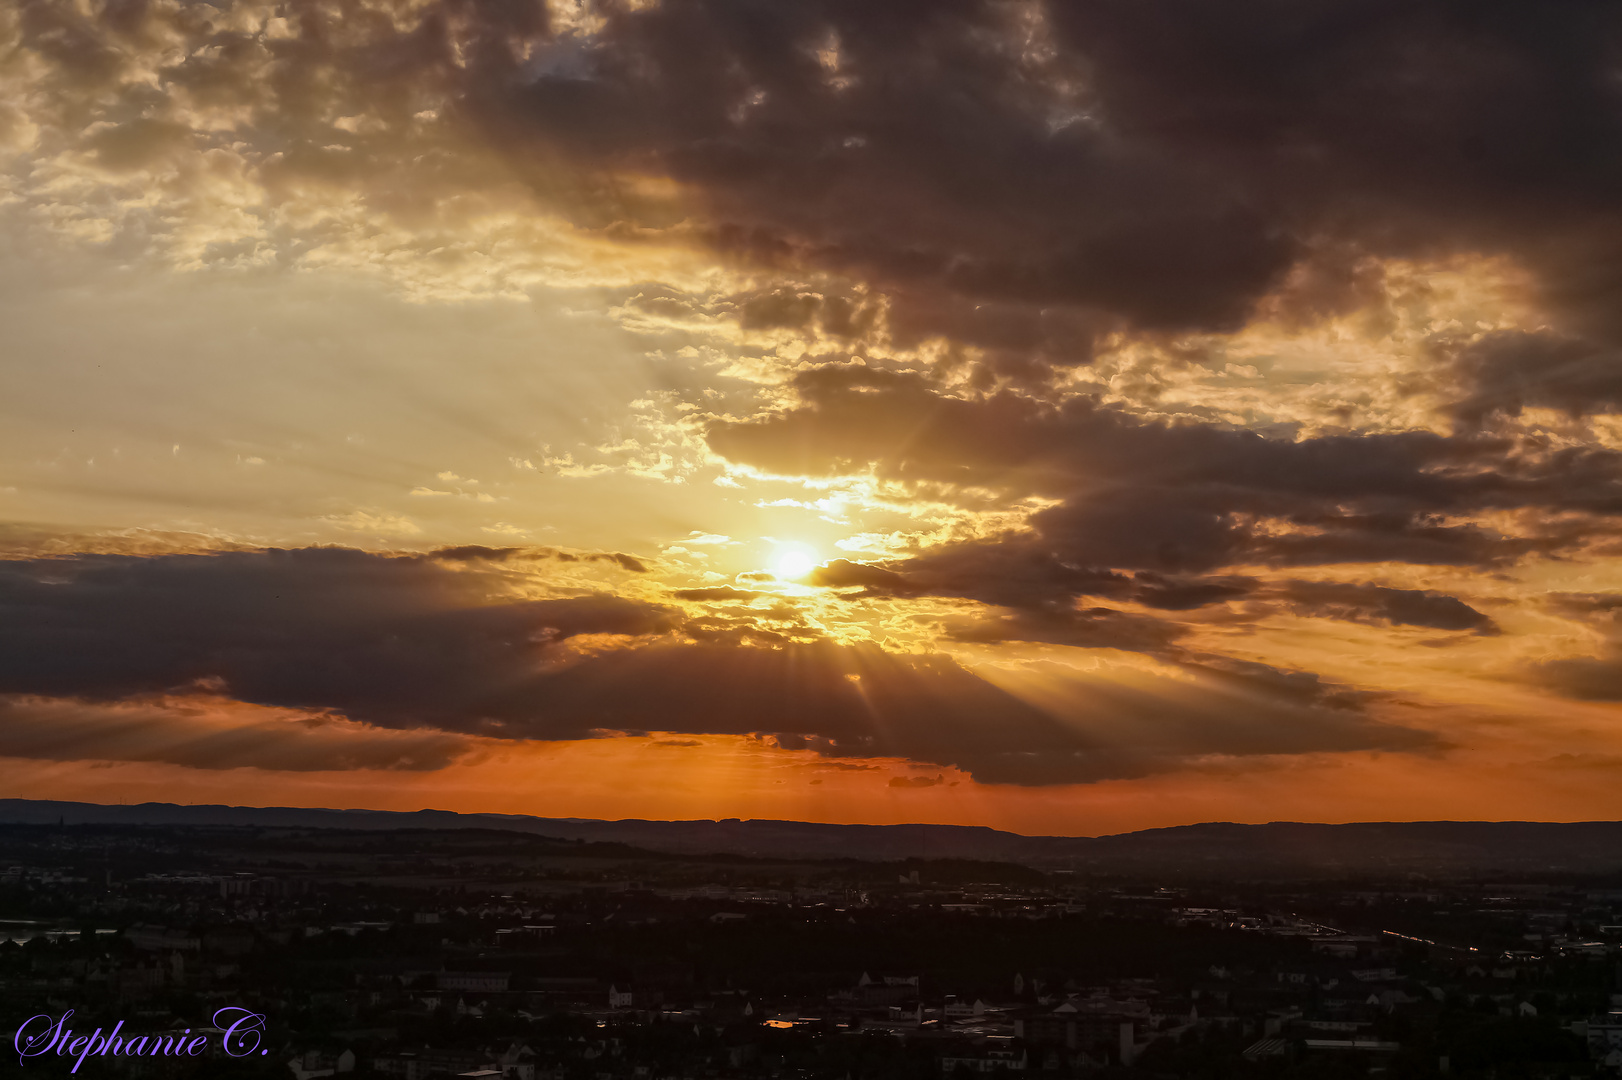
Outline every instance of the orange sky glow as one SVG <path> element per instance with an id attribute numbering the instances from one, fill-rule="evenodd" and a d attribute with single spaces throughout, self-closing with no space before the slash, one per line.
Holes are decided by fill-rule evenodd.
<path id="1" fill-rule="evenodd" d="M 1252 72 L 1182 63 L 1170 36 L 1112 5 L 990 4 L 915 13 L 903 33 L 875 12 L 813 3 L 753 23 L 728 4 L 559 0 L 502 6 L 403 0 L 68 2 L 0 7 L 0 791 L 23 798 L 486 811 L 558 816 L 954 823 L 1087 836 L 1209 820 L 1622 819 L 1622 351 L 1613 183 L 1537 110 L 1505 116 L 1472 51 L 1542 87 L 1540 60 L 1492 36 L 1396 20 L 1354 41 L 1302 42 L 1283 102 Z"/>

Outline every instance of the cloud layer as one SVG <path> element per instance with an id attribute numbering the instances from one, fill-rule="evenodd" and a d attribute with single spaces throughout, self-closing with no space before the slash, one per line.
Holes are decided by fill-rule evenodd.
<path id="1" fill-rule="evenodd" d="M 1615 337 L 1614 209 L 1622 142 L 1610 57 L 1622 19 L 1609 5 L 1509 6 L 1321 0 L 1284 11 L 1264 0 L 1210 7 L 1192 0 L 1066 4 L 976 2 L 870 5 L 831 0 L 773 8 L 727 0 L 618 4 L 306 3 L 293 10 L 247 1 L 204 10 L 172 2 L 84 7 L 44 2 L 20 5 L 0 25 L 11 56 L 0 139 L 43 163 L 21 190 L 65 231 L 129 246 L 154 241 L 185 266 L 224 262 L 405 266 L 407 252 L 437 252 L 445 288 L 502 290 L 532 281 L 613 278 L 606 246 L 703 250 L 708 257 L 792 279 L 747 291 L 737 313 L 745 328 L 816 326 L 831 339 L 858 340 L 872 325 L 872 307 L 846 289 L 796 285 L 820 274 L 885 295 L 898 340 L 939 335 L 989 350 L 1004 365 L 1086 362 L 1098 334 L 1120 330 L 1235 330 L 1281 287 L 1302 316 L 1341 312 L 1366 300 L 1369 278 L 1358 261 L 1464 252 L 1507 254 L 1534 271 L 1542 299 L 1580 334 Z M 122 185 L 154 180 L 164 213 L 148 214 Z M 430 260 L 414 260 L 413 287 L 432 288 Z M 520 243 L 497 244 L 489 225 L 519 230 Z"/>
<path id="2" fill-rule="evenodd" d="M 817 570 L 814 583 L 877 597 L 955 596 L 1025 612 L 1001 633 L 1033 640 L 1146 649 L 1166 646 L 1180 631 L 1155 611 L 1178 612 L 1243 600 L 1311 616 L 1481 632 L 1493 630 L 1491 618 L 1456 597 L 1371 583 L 1280 579 L 1276 572 L 1326 566 L 1353 575 L 1359 563 L 1498 569 L 1537 555 L 1569 554 L 1616 530 L 1614 516 L 1622 504 L 1622 455 L 1600 448 L 1550 450 L 1497 437 L 1420 432 L 1287 438 L 1212 424 L 1148 422 L 1080 396 L 1053 406 L 1006 393 L 968 401 L 942 394 L 919 378 L 875 377 L 863 368 L 821 369 L 801 379 L 799 405 L 749 420 L 718 421 L 708 431 L 712 446 L 738 461 L 773 472 L 810 475 L 871 472 L 893 482 L 1041 497 L 1047 504 L 1005 535 L 946 543 L 884 563 L 836 560 Z M 1150 613 L 1075 606 L 1083 598 L 1141 605 Z"/>
<path id="3" fill-rule="evenodd" d="M 1424 749 L 1434 738 L 1366 715 L 1358 694 L 1260 665 L 1195 665 L 1184 679 L 1141 677 L 1133 684 L 1075 676 L 1042 706 L 991 683 L 942 654 L 908 655 L 826 641 L 765 647 L 710 641 L 702 623 L 668 607 L 603 594 L 531 600 L 500 595 L 506 578 L 465 568 L 466 550 L 439 557 L 389 556 L 329 548 L 144 557 L 94 556 L 0 562 L 0 694 L 9 695 L 0 753 L 40 757 L 109 747 L 108 756 L 224 767 L 313 768 L 323 758 L 353 767 L 430 768 L 468 752 L 468 744 L 429 731 L 518 739 L 563 740 L 655 732 L 750 736 L 838 758 L 896 758 L 958 767 L 984 783 L 1072 783 L 1161 771 L 1205 755 L 1291 754 L 1352 749 Z M 190 697 L 304 711 L 318 722 L 315 738 L 292 740 L 293 727 L 265 722 L 230 729 L 172 713 Z M 384 731 L 370 747 L 354 723 L 416 732 L 409 738 Z"/>
<path id="4" fill-rule="evenodd" d="M 1572 704 L 1622 701 L 1622 642 L 1607 581 L 1622 550 L 1622 216 L 1622 6 L 1206 0 L 804 0 L 334 0 L 110 3 L 31 0 L 0 8 L 0 256 L 29 251 L 46 279 L 81 256 L 112 275 L 262 285 L 374 278 L 415 304 L 531 302 L 610 330 L 626 357 L 597 383 L 562 377 L 599 348 L 521 341 L 503 366 L 460 364 L 476 347 L 447 321 L 410 372 L 386 340 L 359 360 L 313 329 L 263 353 L 309 351 L 285 397 L 219 421 L 216 500 L 132 476 L 184 477 L 185 406 L 71 453 L 44 418 L 0 483 L 73 521 L 152 529 L 140 543 L 82 532 L 12 545 L 0 568 L 0 755 L 51 761 L 93 744 L 115 759 L 196 767 L 427 772 L 476 757 L 486 740 L 550 742 L 659 734 L 673 755 L 703 735 L 770 752 L 920 766 L 887 785 L 917 801 L 946 795 L 954 768 L 982 783 L 1046 786 L 1209 769 L 1224 760 L 1381 752 L 1416 761 L 1467 741 L 1414 725 L 1412 703 L 1472 709 L 1511 693 Z M 387 552 L 308 546 L 331 536 L 421 548 Z M 422 417 L 448 419 L 455 438 L 417 446 Z M 282 378 L 221 355 L 247 388 Z M 790 550 L 818 555 L 808 575 L 771 562 Z M 188 401 L 253 395 L 224 378 Z M 561 546 L 495 547 L 469 541 L 530 536 Z M 322 382 L 323 357 L 353 378 Z"/>

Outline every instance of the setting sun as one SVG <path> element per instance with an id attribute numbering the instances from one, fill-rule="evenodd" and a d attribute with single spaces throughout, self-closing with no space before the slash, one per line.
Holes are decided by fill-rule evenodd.
<path id="1" fill-rule="evenodd" d="M 779 578 L 792 581 L 804 578 L 819 564 L 813 552 L 802 546 L 787 547 L 779 552 L 775 564 L 775 573 Z"/>

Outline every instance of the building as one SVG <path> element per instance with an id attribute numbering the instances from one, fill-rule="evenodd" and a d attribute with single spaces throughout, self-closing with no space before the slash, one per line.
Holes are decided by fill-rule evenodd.
<path id="1" fill-rule="evenodd" d="M 1591 1018 L 1586 1024 L 1586 1038 L 1591 1057 L 1602 1057 L 1612 1050 L 1622 1050 L 1622 1010 L 1608 1012 L 1604 1017 Z"/>
<path id="2" fill-rule="evenodd" d="M 511 977 L 510 972 L 502 971 L 442 971 L 436 975 L 436 988 L 443 991 L 484 993 L 503 992 L 508 991 Z"/>
<path id="3" fill-rule="evenodd" d="M 1028 1066 L 1028 1057 L 1026 1051 L 1009 1049 L 989 1049 L 982 1054 L 971 1056 L 946 1056 L 941 1058 L 941 1067 L 944 1073 L 963 1072 L 989 1073 L 1001 1069 L 1013 1071 L 1025 1071 Z"/>
<path id="4" fill-rule="evenodd" d="M 137 949 L 151 951 L 168 951 L 195 952 L 201 949 L 201 938 L 186 931 L 170 929 L 166 927 L 143 924 L 137 924 L 126 931 L 124 937 Z"/>

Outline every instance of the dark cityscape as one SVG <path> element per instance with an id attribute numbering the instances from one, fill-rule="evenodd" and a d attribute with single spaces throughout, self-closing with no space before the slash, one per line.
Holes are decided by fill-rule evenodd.
<path id="1" fill-rule="evenodd" d="M 1236 877 L 1216 867 L 1143 875 L 1097 866 L 1030 865 L 958 858 L 854 859 L 682 854 L 479 827 L 345 829 L 295 826 L 71 824 L 0 825 L 0 1000 L 9 1019 L 74 1011 L 68 1029 L 164 1035 L 221 1031 L 220 1010 L 245 1010 L 265 1018 L 248 1054 L 231 1054 L 216 1037 L 195 1056 L 89 1056 L 83 1074 L 178 1077 L 476 1077 L 506 1080 L 942 1077 L 1592 1077 L 1622 1072 L 1622 873 L 1568 868 L 1501 875 L 1370 873 L 1367 865 Z M 18 1063 L 38 1075 L 74 1059 L 50 1048 Z"/>

